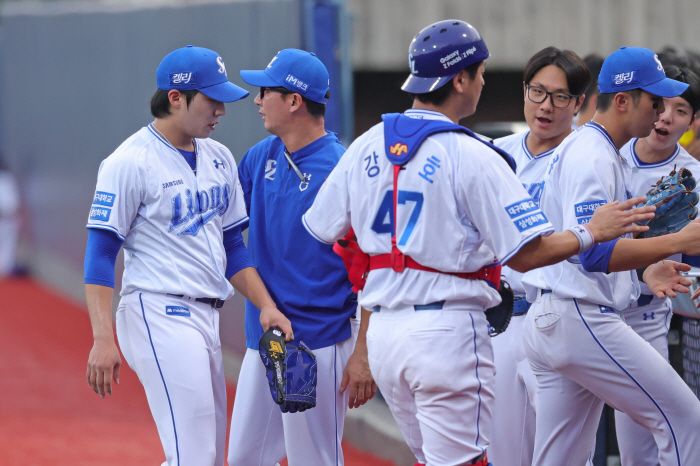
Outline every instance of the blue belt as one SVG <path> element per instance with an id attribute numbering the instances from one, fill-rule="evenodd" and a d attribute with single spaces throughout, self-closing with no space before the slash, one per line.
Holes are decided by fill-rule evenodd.
<path id="1" fill-rule="evenodd" d="M 654 295 L 641 294 L 637 301 L 637 305 L 640 307 L 648 305 L 653 299 Z"/>
<path id="2" fill-rule="evenodd" d="M 439 310 L 443 308 L 445 300 L 441 301 L 430 303 L 423 305 L 413 305 L 415 311 L 435 310 Z M 373 307 L 373 312 L 380 312 L 381 308 L 380 304 Z"/>
<path id="3" fill-rule="evenodd" d="M 526 297 L 516 296 L 514 299 L 513 316 L 523 315 L 527 313 L 531 305 L 525 298 Z"/>

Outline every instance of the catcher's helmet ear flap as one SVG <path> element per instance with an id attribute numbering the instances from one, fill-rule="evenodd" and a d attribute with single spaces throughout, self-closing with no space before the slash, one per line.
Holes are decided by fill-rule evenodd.
<path id="1" fill-rule="evenodd" d="M 415 36 L 409 47 L 409 63 L 411 74 L 402 86 L 402 90 L 415 94 L 421 94 L 430 92 L 441 87 L 462 70 L 470 65 L 487 59 L 490 55 L 485 43 L 477 30 L 468 23 L 458 20 L 444 20 L 426 27 Z"/>

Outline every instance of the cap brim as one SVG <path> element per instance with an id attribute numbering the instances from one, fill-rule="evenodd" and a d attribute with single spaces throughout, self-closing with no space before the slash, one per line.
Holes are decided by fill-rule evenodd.
<path id="1" fill-rule="evenodd" d="M 241 70 L 240 74 L 243 81 L 250 85 L 258 87 L 279 87 L 281 84 L 275 81 L 267 75 L 264 71 L 260 70 Z"/>
<path id="2" fill-rule="evenodd" d="M 687 83 L 683 83 L 669 78 L 665 78 L 655 83 L 641 87 L 644 91 L 657 96 L 669 98 L 678 96 L 685 92 L 689 86 Z"/>
<path id="3" fill-rule="evenodd" d="M 409 93 L 418 94 L 429 93 L 443 86 L 457 74 L 455 73 L 454 75 L 442 77 L 437 77 L 423 78 L 410 75 L 401 87 L 402 90 Z"/>
<path id="4" fill-rule="evenodd" d="M 222 83 L 199 89 L 199 92 L 214 100 L 221 102 L 233 102 L 245 98 L 249 95 L 249 92 L 242 88 L 228 81 Z"/>

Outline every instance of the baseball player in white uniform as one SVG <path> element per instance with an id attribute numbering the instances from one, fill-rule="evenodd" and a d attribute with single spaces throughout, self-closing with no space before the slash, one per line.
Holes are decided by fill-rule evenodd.
<path id="1" fill-rule="evenodd" d="M 665 359 L 625 323 L 618 312 L 637 300 L 640 290 L 635 269 L 650 264 L 643 276 L 653 294 L 674 296 L 676 291 L 687 291 L 688 280 L 679 278 L 674 286 L 656 287 L 656 279 L 665 276 L 677 276 L 677 270 L 688 270 L 689 266 L 670 261 L 654 263 L 676 253 L 697 254 L 700 250 L 700 223 L 692 222 L 678 233 L 649 239 L 624 238 L 597 245 L 587 251 L 560 263 L 526 273 L 523 280 L 531 306 L 523 326 L 526 353 L 537 379 L 536 434 L 533 464 L 540 466 L 583 465 L 588 458 L 604 402 L 625 413 L 652 432 L 658 445 L 661 465 L 700 465 L 700 447 L 694 427 L 700 422 L 700 403 Z M 618 151 L 632 137 L 646 137 L 664 110 L 663 97 L 678 96 L 686 90 L 687 85 L 667 78 L 656 55 L 648 49 L 623 47 L 605 60 L 598 79 L 600 92 L 595 118 L 562 142 L 551 157 L 540 206 L 555 228 L 563 229 L 586 224 L 593 213 L 606 203 L 629 199 L 631 168 Z"/>
<path id="2" fill-rule="evenodd" d="M 292 337 L 290 323 L 276 308 L 251 263 L 237 226 L 247 219 L 235 162 L 228 149 L 208 137 L 225 112 L 224 103 L 245 98 L 249 93 L 228 81 L 223 59 L 210 49 L 188 46 L 167 54 L 156 71 L 158 88 L 150 102 L 155 121 L 128 138 L 118 149 L 102 162 L 88 222 L 89 235 L 85 265 L 86 296 L 95 340 L 88 360 L 87 381 L 94 391 L 103 397 L 112 392 L 112 380 L 118 383 L 121 360 L 113 335 L 111 303 L 114 284 L 114 261 L 122 243 L 125 250 L 125 267 L 121 299 L 116 315 L 116 330 L 122 353 L 143 384 L 165 453 L 167 466 L 220 466 L 225 463 L 226 397 L 218 322 L 218 308 L 234 293 L 232 285 L 260 308 L 262 327 L 278 326 Z"/>
<path id="3" fill-rule="evenodd" d="M 369 273 L 359 304 L 372 311 L 367 335 L 370 369 L 417 461 L 431 466 L 476 464 L 485 466 L 491 426 L 494 367 L 485 309 L 501 302 L 497 286 L 500 276 L 499 260 L 520 271 L 565 259 L 599 240 L 609 239 L 635 227 L 619 216 L 647 215 L 623 210 L 632 204 L 624 203 L 604 211 L 587 228 L 576 226 L 566 232 L 554 233 L 551 225 L 513 173 L 510 157 L 455 123 L 474 112 L 483 86 L 484 61 L 490 54 L 477 30 L 463 21 L 445 20 L 424 28 L 413 40 L 409 49 L 410 76 L 401 88 L 414 96 L 413 108 L 402 114 L 383 115 L 383 121 L 358 138 L 350 147 L 326 181 L 303 220 L 308 231 L 321 242 L 333 243 L 353 227 L 360 248 L 367 256 Z"/>
<path id="4" fill-rule="evenodd" d="M 700 176 L 700 163 L 683 149 L 678 142 L 681 137 L 694 123 L 696 113 L 700 108 L 700 80 L 692 71 L 671 66 L 664 69 L 667 77 L 688 84 L 688 89 L 678 97 L 664 99 L 664 110 L 649 136 L 640 139 L 634 138 L 619 151 L 632 169 L 631 181 L 628 188 L 633 195 L 644 195 L 656 183 L 674 169 L 687 168 L 696 176 Z M 637 302 L 623 311 L 623 317 L 625 322 L 667 360 L 669 356 L 667 335 L 672 314 L 672 304 L 669 298 L 659 298 L 653 295 L 644 283 L 640 283 L 641 287 L 641 294 Z M 615 415 L 615 423 L 622 466 L 659 466 L 658 448 L 652 434 L 634 421 L 626 414 L 616 410 Z M 681 262 L 681 255 L 675 255 L 668 258 Z M 695 191 L 700 193 L 700 186 L 696 186 Z"/>
<path id="5" fill-rule="evenodd" d="M 571 133 L 572 120 L 581 107 L 590 78 L 589 71 L 582 59 L 573 52 L 548 46 L 531 57 L 525 67 L 523 85 L 525 118 L 530 130 L 498 139 L 493 143 L 511 155 L 517 163 L 517 176 L 535 203 L 539 204 L 546 171 L 551 155 L 556 147 Z M 534 375 L 525 356 L 522 340 L 522 324 L 530 305 L 525 298 L 525 291 L 521 282 L 522 274 L 506 266 L 503 270 L 503 275 L 515 294 L 513 317 L 506 332 L 492 340 L 496 370 L 495 383 L 495 396 L 491 437 L 490 460 L 497 465 L 531 465 L 535 431 L 535 407 L 536 384 Z"/>

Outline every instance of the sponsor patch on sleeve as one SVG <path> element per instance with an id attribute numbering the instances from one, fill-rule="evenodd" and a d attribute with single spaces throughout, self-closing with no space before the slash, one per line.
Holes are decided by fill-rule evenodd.
<path id="1" fill-rule="evenodd" d="M 590 222 L 592 217 L 590 216 L 586 217 L 577 218 L 577 223 L 580 224 L 586 224 Z"/>
<path id="2" fill-rule="evenodd" d="M 549 222 L 543 212 L 538 212 L 516 220 L 514 222 L 519 231 L 523 232 L 529 229 L 543 224 Z"/>
<path id="3" fill-rule="evenodd" d="M 172 316 L 183 316 L 190 317 L 190 312 L 188 308 L 187 307 L 179 306 L 166 306 L 166 314 Z"/>
<path id="4" fill-rule="evenodd" d="M 89 219 L 92 220 L 105 221 L 105 222 L 109 220 L 111 209 L 107 208 L 97 207 L 91 207 Z"/>
<path id="5" fill-rule="evenodd" d="M 106 192 L 96 191 L 93 201 L 93 205 L 100 205 L 109 207 L 113 206 L 115 198 L 116 198 L 115 194 L 110 193 Z"/>
<path id="6" fill-rule="evenodd" d="M 539 209 L 534 200 L 530 198 L 528 198 L 513 204 L 505 207 L 505 208 L 509 215 L 512 219 Z"/>
<path id="7" fill-rule="evenodd" d="M 581 217 L 592 216 L 595 210 L 599 207 L 607 203 L 607 200 L 595 200 L 597 201 L 592 201 L 575 204 L 575 217 Z"/>

